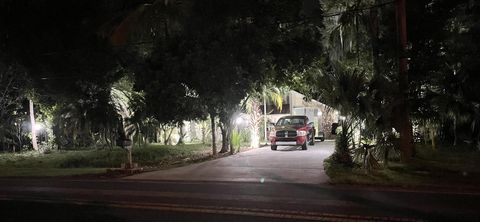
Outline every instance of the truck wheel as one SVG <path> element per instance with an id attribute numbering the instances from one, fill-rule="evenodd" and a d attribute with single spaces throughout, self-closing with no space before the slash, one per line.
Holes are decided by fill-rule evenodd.
<path id="1" fill-rule="evenodd" d="M 322 137 L 320 141 L 322 142 L 326 139 L 323 138 Z"/>
<path id="2" fill-rule="evenodd" d="M 271 150 L 277 150 L 277 145 L 271 145 Z"/>
<path id="3" fill-rule="evenodd" d="M 302 150 L 307 150 L 307 142 L 305 142 L 302 146 Z"/>

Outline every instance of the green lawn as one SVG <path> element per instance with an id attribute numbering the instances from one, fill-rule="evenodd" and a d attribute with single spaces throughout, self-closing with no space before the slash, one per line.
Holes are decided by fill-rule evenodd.
<path id="1" fill-rule="evenodd" d="M 362 167 L 355 167 L 352 169 L 334 165 L 329 161 L 325 161 L 325 166 L 326 172 L 333 184 L 351 184 L 374 185 L 401 186 L 445 186 L 463 188 L 477 188 L 480 184 L 480 152 L 470 151 L 453 151 L 452 149 L 434 150 L 428 146 L 422 145 L 417 145 L 416 151 L 418 155 L 408 164 L 404 164 L 391 162 L 388 167 L 383 167 L 368 174 Z"/>
<path id="2" fill-rule="evenodd" d="M 119 168 L 126 160 L 126 151 L 119 148 L 109 150 L 86 150 L 68 151 L 60 150 L 45 154 L 36 152 L 10 153 L 0 154 L 0 176 L 60 176 L 86 174 L 93 174 L 104 173 L 107 168 Z M 133 149 L 133 160 L 141 166 L 154 167 L 163 167 L 175 164 L 194 161 L 199 159 L 206 158 L 210 155 L 211 149 L 209 146 L 200 144 L 191 144 L 176 146 L 168 146 L 157 144 L 150 144 L 145 147 Z"/>

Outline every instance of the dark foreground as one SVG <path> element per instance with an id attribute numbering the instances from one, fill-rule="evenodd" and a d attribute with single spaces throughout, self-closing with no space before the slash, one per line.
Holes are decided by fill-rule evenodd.
<path id="1" fill-rule="evenodd" d="M 266 183 L 218 182 L 197 182 L 106 180 L 38 179 L 0 179 L 0 213 L 3 221 L 421 221 L 480 221 L 480 195 L 473 193 L 458 193 L 421 191 L 377 190 L 366 188 L 335 187 L 327 185 Z"/>

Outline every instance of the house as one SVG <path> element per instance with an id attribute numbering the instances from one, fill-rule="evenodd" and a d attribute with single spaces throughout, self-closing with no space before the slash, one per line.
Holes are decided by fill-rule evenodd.
<path id="1" fill-rule="evenodd" d="M 278 119 L 284 116 L 291 115 L 304 115 L 308 116 L 310 121 L 313 122 L 316 130 L 316 135 L 318 135 L 318 132 L 324 132 L 326 139 L 332 138 L 331 131 L 331 124 L 338 121 L 339 115 L 337 111 L 330 107 L 316 100 L 305 101 L 305 96 L 297 91 L 291 90 L 283 96 L 283 102 L 281 110 L 277 108 L 277 106 L 270 101 L 266 100 L 266 109 L 262 105 L 261 109 L 263 113 L 265 109 L 266 110 L 267 116 L 267 122 L 272 123 L 276 123 Z M 269 134 L 265 134 L 265 136 Z"/>

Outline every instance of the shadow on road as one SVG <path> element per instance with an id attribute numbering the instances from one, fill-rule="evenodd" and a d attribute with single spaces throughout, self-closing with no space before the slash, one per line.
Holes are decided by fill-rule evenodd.
<path id="1" fill-rule="evenodd" d="M 300 146 L 290 146 L 286 147 L 279 147 L 278 146 L 277 151 L 305 151 L 307 150 L 302 150 Z"/>
<path id="2" fill-rule="evenodd" d="M 478 215 L 463 214 L 460 212 L 445 212 L 419 209 L 402 201 L 402 193 L 392 195 L 384 196 L 378 193 L 364 190 L 352 190 L 348 191 L 344 190 L 340 192 L 333 187 L 331 188 L 319 187 L 312 184 L 305 184 L 291 183 L 295 186 L 303 190 L 309 190 L 312 192 L 322 195 L 327 195 L 334 199 L 348 201 L 365 207 L 364 211 L 367 213 L 371 211 L 375 211 L 385 215 L 386 216 L 409 217 L 429 221 L 466 221 L 478 221 Z M 422 197 L 418 196 L 420 202 L 427 197 Z"/>
<path id="3" fill-rule="evenodd" d="M 59 221 L 70 221 L 74 222 L 91 221 L 116 222 L 123 222 L 129 221 L 116 215 L 112 212 L 112 208 L 105 206 L 101 206 L 101 203 L 96 202 L 92 202 L 92 205 L 80 205 L 64 202 L 66 203 L 59 203 L 37 202 L 39 203 L 24 201 L 0 201 L 0 212 L 2 215 L 2 221 L 8 222 L 33 221 L 49 221 L 54 222 Z"/>

